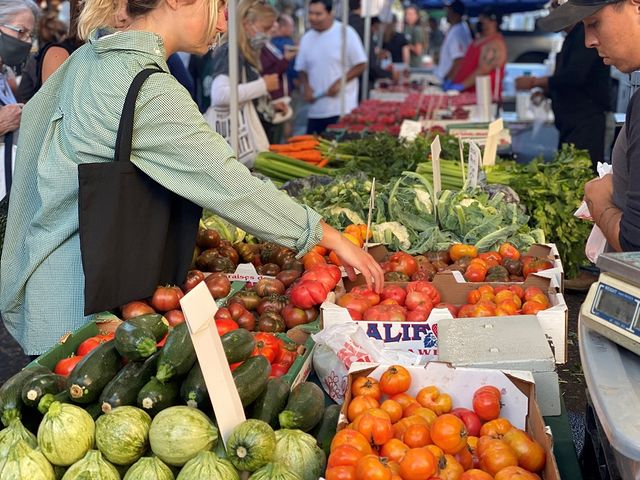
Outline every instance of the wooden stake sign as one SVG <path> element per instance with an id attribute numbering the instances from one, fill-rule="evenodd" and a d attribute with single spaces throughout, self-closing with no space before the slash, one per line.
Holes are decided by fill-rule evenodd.
<path id="1" fill-rule="evenodd" d="M 437 135 L 431 145 L 431 149 L 433 169 L 433 186 L 435 195 L 441 191 L 441 178 L 440 157 L 442 149 L 439 135 Z"/>
<path id="2" fill-rule="evenodd" d="M 504 128 L 504 124 L 502 119 L 499 119 L 489 124 L 486 143 L 485 145 L 483 161 L 483 165 L 494 165 L 497 155 L 498 137 L 500 133 Z"/>

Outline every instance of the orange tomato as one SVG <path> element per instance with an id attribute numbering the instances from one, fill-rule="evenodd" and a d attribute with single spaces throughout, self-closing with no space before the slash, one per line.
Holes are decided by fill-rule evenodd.
<path id="1" fill-rule="evenodd" d="M 511 291 L 515 294 L 522 300 L 524 297 L 524 291 L 522 287 L 518 285 L 510 285 L 509 288 L 510 292 Z"/>
<path id="2" fill-rule="evenodd" d="M 413 415 L 417 415 L 422 417 L 427 421 L 429 428 L 437 418 L 437 414 L 434 411 L 430 409 L 425 407 L 420 407 L 422 408 L 416 408 L 412 413 Z"/>
<path id="3" fill-rule="evenodd" d="M 356 480 L 391 480 L 392 476 L 392 473 L 388 466 L 382 463 L 379 457 L 375 455 L 367 455 L 359 460 L 355 467 L 356 473 Z"/>
<path id="4" fill-rule="evenodd" d="M 540 477 L 536 474 L 529 471 L 523 468 L 515 466 L 509 466 L 502 469 L 495 475 L 494 480 L 540 480 Z"/>
<path id="5" fill-rule="evenodd" d="M 436 445 L 432 444 L 431 444 L 426 446 L 426 447 L 434 456 L 437 462 L 438 467 L 439 466 L 444 462 L 444 458 L 445 454 L 442 450 L 441 448 Z"/>
<path id="6" fill-rule="evenodd" d="M 328 249 L 319 245 L 316 245 L 309 251 L 317 253 L 322 256 L 324 257 L 328 252 Z"/>
<path id="7" fill-rule="evenodd" d="M 354 428 L 366 438 L 369 444 L 376 445 L 383 445 L 393 438 L 393 429 L 389 415 L 383 410 L 376 408 L 372 408 L 359 415 L 354 422 Z"/>
<path id="8" fill-rule="evenodd" d="M 460 463 L 452 455 L 446 454 L 444 456 L 444 460 L 440 466 L 438 473 L 438 477 L 442 480 L 459 480 L 459 479 L 464 471 L 464 469 Z"/>
<path id="9" fill-rule="evenodd" d="M 353 382 L 351 391 L 354 397 L 361 396 L 371 396 L 377 400 L 380 400 L 381 396 L 381 392 L 379 384 L 377 380 L 373 378 L 369 377 L 359 377 Z"/>
<path id="10" fill-rule="evenodd" d="M 409 417 L 404 418 L 397 422 L 393 426 L 393 434 L 394 438 L 401 439 L 409 426 L 418 424 L 428 426 L 428 423 L 426 419 L 418 415 L 414 415 Z"/>
<path id="11" fill-rule="evenodd" d="M 489 392 L 495 395 L 500 401 L 501 397 L 501 392 L 497 387 L 490 385 L 484 385 L 476 390 L 474 393 L 474 396 L 484 392 Z"/>
<path id="12" fill-rule="evenodd" d="M 386 412 L 389 416 L 392 423 L 396 423 L 402 418 L 403 414 L 403 408 L 398 402 L 391 399 L 386 399 L 379 407 Z"/>
<path id="13" fill-rule="evenodd" d="M 354 466 L 337 466 L 339 467 L 328 468 L 325 474 L 325 480 L 356 480 L 356 470 Z"/>
<path id="14" fill-rule="evenodd" d="M 416 402 L 416 398 L 413 397 L 405 393 L 398 393 L 400 394 L 393 395 L 390 399 L 400 404 L 403 410 L 411 405 L 415 402 Z"/>
<path id="15" fill-rule="evenodd" d="M 400 463 L 400 475 L 403 480 L 422 480 L 427 479 L 435 474 L 437 470 L 437 465 L 436 460 L 432 453 L 427 448 L 414 448 L 408 450 Z"/>
<path id="16" fill-rule="evenodd" d="M 482 292 L 481 293 L 479 289 L 475 289 L 477 290 L 470 291 L 467 296 L 467 303 L 473 305 L 477 303 L 480 299 Z"/>
<path id="17" fill-rule="evenodd" d="M 544 467 L 546 462 L 546 454 L 544 448 L 532 439 L 523 431 L 519 429 L 513 428 L 503 435 L 503 441 L 513 449 L 518 459 L 518 465 L 527 470 L 533 472 L 541 471 Z"/>
<path id="18" fill-rule="evenodd" d="M 358 396 L 353 398 L 349 404 L 347 411 L 347 416 L 350 422 L 353 422 L 358 416 L 364 412 L 370 409 L 379 407 L 379 402 L 372 396 Z"/>
<path id="19" fill-rule="evenodd" d="M 417 401 L 413 401 L 415 402 L 412 402 L 403 409 L 403 416 L 406 417 L 413 415 L 416 410 L 422 408 L 424 408 Z"/>
<path id="20" fill-rule="evenodd" d="M 529 287 L 524 290 L 523 299 L 526 301 L 530 300 L 536 295 L 544 295 L 544 293 L 540 288 L 536 287 Z"/>
<path id="21" fill-rule="evenodd" d="M 484 301 L 480 301 L 475 305 L 475 309 L 473 310 L 473 314 L 472 316 L 476 318 L 485 317 L 495 316 L 496 305 L 491 302 Z"/>
<path id="22" fill-rule="evenodd" d="M 487 252 L 481 253 L 479 254 L 479 258 L 481 258 L 487 261 L 497 262 L 499 265 L 502 261 L 502 257 L 499 252 L 493 251 L 489 251 L 491 252 Z"/>
<path id="23" fill-rule="evenodd" d="M 415 399 L 424 407 L 431 409 L 437 415 L 441 415 L 450 412 L 452 408 L 452 400 L 449 394 L 443 393 L 435 386 L 428 386 L 421 389 Z"/>
<path id="24" fill-rule="evenodd" d="M 359 242 L 363 242 L 364 238 L 364 232 L 362 232 L 358 225 L 354 224 L 351 224 L 346 227 L 343 232 L 345 234 L 349 234 L 358 239 Z"/>
<path id="25" fill-rule="evenodd" d="M 365 239 L 365 237 L 369 237 L 367 238 L 370 239 L 373 237 L 373 234 L 370 228 L 367 235 L 367 225 L 365 224 L 358 224 L 359 229 L 360 227 L 361 234 L 361 238 Z"/>
<path id="26" fill-rule="evenodd" d="M 522 314 L 527 315 L 534 315 L 543 310 L 545 310 L 549 307 L 539 302 L 534 300 L 525 301 L 525 302 L 522 306 Z"/>
<path id="27" fill-rule="evenodd" d="M 352 243 L 358 247 L 362 247 L 364 242 L 363 241 L 359 234 L 357 236 L 349 233 L 343 233 L 343 236 L 349 240 Z"/>
<path id="28" fill-rule="evenodd" d="M 480 455 L 480 468 L 492 475 L 496 475 L 501 469 L 511 466 L 518 466 L 518 460 L 516 454 L 507 444 L 500 440 L 491 440 L 488 446 L 484 449 Z"/>
<path id="29" fill-rule="evenodd" d="M 467 304 L 469 305 L 463 305 L 458 311 L 457 319 L 458 318 L 468 318 L 473 317 L 473 313 L 475 309 L 475 305 L 471 304 Z"/>
<path id="30" fill-rule="evenodd" d="M 324 257 L 317 252 L 311 251 L 303 256 L 303 264 L 306 271 L 317 265 L 322 265 L 326 264 Z"/>
<path id="31" fill-rule="evenodd" d="M 488 269 L 489 267 L 487 261 L 479 257 L 477 258 L 473 258 L 469 263 L 469 265 L 478 265 L 484 268 L 484 269 Z"/>
<path id="32" fill-rule="evenodd" d="M 503 418 L 497 418 L 497 419 L 490 421 L 486 423 L 481 427 L 480 434 L 481 437 L 486 436 L 497 439 L 501 438 L 514 427 L 511 424 L 507 419 Z"/>
<path id="33" fill-rule="evenodd" d="M 399 462 L 395 461 L 388 461 L 387 464 L 393 475 L 392 480 L 396 480 L 396 478 L 400 480 L 402 480 L 399 475 L 400 469 L 400 467 Z"/>
<path id="34" fill-rule="evenodd" d="M 402 366 L 398 365 L 392 365 L 382 374 L 380 381 L 380 387 L 383 393 L 390 396 L 406 392 L 409 388 L 411 384 L 411 376 L 408 370 Z"/>
<path id="35" fill-rule="evenodd" d="M 500 399 L 494 393 L 488 392 L 474 394 L 473 401 L 473 409 L 480 419 L 486 422 L 497 419 L 499 417 L 501 408 Z"/>
<path id="36" fill-rule="evenodd" d="M 380 451 L 380 456 L 388 459 L 394 462 L 400 462 L 401 460 L 409 449 L 409 447 L 399 439 L 393 438 L 383 445 Z"/>
<path id="37" fill-rule="evenodd" d="M 544 305 L 548 308 L 550 306 L 550 302 L 548 298 L 545 294 L 541 293 L 539 293 L 531 296 L 528 301 L 535 301 L 543 305 Z"/>
<path id="38" fill-rule="evenodd" d="M 372 453 L 372 449 L 371 446 L 365 437 L 357 431 L 353 429 L 343 429 L 336 433 L 331 443 L 330 450 L 332 452 L 341 445 L 350 445 L 356 448 L 366 455 Z"/>
<path id="39" fill-rule="evenodd" d="M 331 251 L 328 256 L 330 262 L 335 265 L 338 266 L 342 266 L 342 262 L 334 251 Z"/>
<path id="40" fill-rule="evenodd" d="M 477 264 L 473 265 L 469 265 L 463 276 L 467 281 L 472 282 L 483 282 L 486 278 L 487 272 L 487 268 Z"/>
<path id="41" fill-rule="evenodd" d="M 513 298 L 518 298 L 512 295 L 512 299 L 502 301 L 497 303 L 496 314 L 499 310 L 504 313 L 504 316 L 509 316 L 516 315 L 520 307 Z M 519 303 L 519 298 L 518 301 Z"/>
<path id="42" fill-rule="evenodd" d="M 406 444 L 409 448 L 417 448 L 426 446 L 431 443 L 431 437 L 428 425 L 413 424 L 409 426 L 405 431 L 402 436 L 402 442 Z"/>
<path id="43" fill-rule="evenodd" d="M 460 463 L 464 470 L 470 470 L 473 466 L 473 455 L 468 445 L 467 447 L 459 451 L 455 456 L 456 460 Z"/>
<path id="44" fill-rule="evenodd" d="M 513 260 L 519 260 L 521 255 L 518 249 L 512 244 L 508 242 L 504 242 L 499 248 L 498 252 L 503 258 L 507 258 Z"/>
<path id="45" fill-rule="evenodd" d="M 481 293 L 479 302 L 488 302 L 495 303 L 495 294 L 487 292 L 483 293 Z"/>
<path id="46" fill-rule="evenodd" d="M 481 470 L 477 469 L 472 469 L 464 472 L 460 478 L 460 480 L 494 480 L 493 476 Z"/>
<path id="47" fill-rule="evenodd" d="M 431 427 L 431 435 L 433 442 L 442 449 L 445 453 L 451 454 L 455 454 L 467 446 L 467 432 L 464 423 L 457 417 L 451 414 L 445 414 L 438 417 Z"/>
<path id="48" fill-rule="evenodd" d="M 353 446 L 344 444 L 338 447 L 330 453 L 327 463 L 327 468 L 330 468 L 340 466 L 355 466 L 358 460 L 364 456 L 365 454 Z"/>
<path id="49" fill-rule="evenodd" d="M 474 258 L 478 256 L 478 251 L 476 247 L 472 245 L 462 244 L 453 244 L 449 249 L 449 255 L 452 261 L 455 262 L 461 258 L 466 256 Z"/>
<path id="50" fill-rule="evenodd" d="M 504 301 L 512 301 L 515 294 L 507 289 L 503 289 L 505 290 L 499 290 L 501 291 L 495 293 L 495 296 L 494 301 L 499 304 L 500 303 Z"/>

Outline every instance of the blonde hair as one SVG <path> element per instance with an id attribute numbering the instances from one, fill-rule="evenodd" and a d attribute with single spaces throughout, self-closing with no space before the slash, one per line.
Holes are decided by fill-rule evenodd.
<path id="1" fill-rule="evenodd" d="M 256 68 L 261 69 L 260 58 L 260 52 L 252 48 L 250 44 L 250 40 L 243 26 L 243 22 L 253 23 L 259 20 L 264 20 L 265 18 L 272 17 L 274 23 L 277 18 L 277 13 L 275 9 L 264 0 L 241 0 L 238 5 L 238 26 L 237 30 L 238 34 L 238 44 L 240 52 L 247 61 Z"/>
<path id="2" fill-rule="evenodd" d="M 127 15 L 131 18 L 135 18 L 146 15 L 158 7 L 163 0 L 85 0 L 80 14 L 78 20 L 78 36 L 85 41 L 93 31 L 99 28 L 114 26 L 115 16 L 121 5 L 119 2 L 123 1 L 126 2 L 126 9 Z M 208 18 L 208 26 L 206 34 L 206 38 L 213 38 L 215 34 L 218 16 L 226 7 L 226 0 L 209 0 L 206 4 L 206 14 Z"/>

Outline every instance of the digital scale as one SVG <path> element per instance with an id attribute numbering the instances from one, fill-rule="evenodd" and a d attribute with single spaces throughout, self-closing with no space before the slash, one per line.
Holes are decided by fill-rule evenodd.
<path id="1" fill-rule="evenodd" d="M 640 252 L 602 253 L 598 258 L 597 266 L 602 270 L 598 281 L 592 285 L 582 307 L 580 317 L 585 326 L 621 346 L 640 356 Z"/>

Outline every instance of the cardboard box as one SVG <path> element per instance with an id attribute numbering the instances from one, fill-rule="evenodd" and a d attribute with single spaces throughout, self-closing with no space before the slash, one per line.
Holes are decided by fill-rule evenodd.
<path id="1" fill-rule="evenodd" d="M 357 321 L 369 336 L 385 342 L 388 348 L 407 350 L 423 355 L 429 360 L 438 360 L 437 342 L 438 330 L 438 321 L 444 318 L 453 318 L 447 309 L 434 309 L 426 322 L 385 322 Z M 533 274 L 528 277 L 524 283 L 517 284 L 525 288 L 534 286 L 542 289 L 549 297 L 552 308 L 539 312 L 536 316 L 551 346 L 557 364 L 563 364 L 567 362 L 567 351 L 568 309 L 563 296 L 553 278 L 545 278 L 537 274 Z M 466 304 L 467 294 L 483 285 L 497 286 L 501 283 L 486 283 L 461 281 L 453 272 L 443 272 L 435 277 L 432 283 L 439 291 L 443 302 L 455 305 L 461 305 Z M 324 322 L 331 321 L 331 316 L 324 315 Z M 517 321 L 524 316 L 509 317 Z"/>
<path id="2" fill-rule="evenodd" d="M 504 405 L 501 414 L 517 427 L 523 429 L 544 447 L 547 457 L 546 465 L 542 475 L 543 480 L 561 480 L 553 450 L 552 437 L 548 432 L 535 399 L 535 387 L 528 372 L 503 372 L 496 370 L 454 368 L 442 363 L 432 362 L 423 367 L 407 367 L 412 376 L 412 385 L 408 393 L 415 396 L 423 386 L 434 385 L 452 396 L 453 406 L 471 408 L 473 392 L 482 385 L 494 385 L 501 389 Z M 345 428 L 348 423 L 346 413 L 351 397 L 351 386 L 356 377 L 369 376 L 379 379 L 388 366 L 370 363 L 354 363 L 350 369 L 348 379 L 349 385 L 338 424 L 338 430 Z"/>

